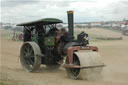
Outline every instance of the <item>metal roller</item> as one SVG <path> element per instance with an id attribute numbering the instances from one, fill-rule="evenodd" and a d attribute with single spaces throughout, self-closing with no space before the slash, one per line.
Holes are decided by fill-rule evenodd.
<path id="1" fill-rule="evenodd" d="M 67 72 L 69 77 L 75 79 L 82 79 L 91 80 L 95 80 L 101 77 L 101 72 L 103 68 L 104 64 L 102 60 L 100 55 L 98 55 L 100 54 L 94 51 L 77 51 L 79 52 L 75 52 L 73 56 L 73 65 L 78 65 L 81 67 L 77 68 L 73 67 L 75 68 L 66 68 Z M 66 63 L 68 64 L 67 61 Z"/>

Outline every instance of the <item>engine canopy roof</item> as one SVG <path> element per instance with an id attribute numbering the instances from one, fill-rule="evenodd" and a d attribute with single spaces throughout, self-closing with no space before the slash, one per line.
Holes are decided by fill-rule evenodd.
<path id="1" fill-rule="evenodd" d="M 63 23 L 63 21 L 59 19 L 55 18 L 45 18 L 43 19 L 42 19 L 34 21 L 27 22 L 19 24 L 16 25 L 19 26 L 33 26 L 38 24 L 47 25 L 52 24 Z"/>

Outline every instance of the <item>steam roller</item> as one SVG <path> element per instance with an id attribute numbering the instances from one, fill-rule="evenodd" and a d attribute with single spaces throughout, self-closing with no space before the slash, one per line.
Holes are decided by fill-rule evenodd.
<path id="1" fill-rule="evenodd" d="M 102 77 L 101 73 L 104 66 L 105 66 L 99 53 L 97 52 L 98 50 L 96 47 L 92 46 L 87 47 L 75 46 L 76 47 L 71 47 L 69 50 L 68 56 L 67 56 L 64 67 L 66 68 L 66 71 L 69 77 L 73 79 L 77 79 L 92 80 L 96 80 Z"/>
<path id="2" fill-rule="evenodd" d="M 61 23 L 62 23 L 62 20 L 54 18 L 46 18 L 34 21 L 22 23 L 17 25 L 18 26 L 23 26 L 24 28 L 23 35 L 24 33 L 24 42 L 21 48 L 20 54 L 20 58 L 21 64 L 26 71 L 28 72 L 32 72 L 37 71 L 40 67 L 41 64 L 46 65 L 47 68 L 58 69 L 59 69 L 60 66 L 63 66 L 66 70 L 67 73 L 70 78 L 75 79 L 80 79 L 93 80 L 97 79 L 101 77 L 101 73 L 104 66 L 105 66 L 98 51 L 98 47 L 89 45 L 89 38 L 88 34 L 83 31 L 74 37 L 74 28 L 73 11 L 67 11 L 68 21 L 68 29 L 64 28 L 60 28 L 58 29 L 56 24 Z M 63 65 L 62 62 L 65 61 L 65 62 Z"/>

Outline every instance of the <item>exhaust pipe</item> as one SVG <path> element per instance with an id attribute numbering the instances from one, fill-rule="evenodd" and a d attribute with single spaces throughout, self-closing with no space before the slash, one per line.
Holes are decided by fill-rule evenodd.
<path id="1" fill-rule="evenodd" d="M 68 25 L 69 37 L 69 38 L 72 42 L 74 38 L 74 24 L 73 20 L 74 22 L 73 17 L 73 11 L 67 11 L 68 19 Z"/>

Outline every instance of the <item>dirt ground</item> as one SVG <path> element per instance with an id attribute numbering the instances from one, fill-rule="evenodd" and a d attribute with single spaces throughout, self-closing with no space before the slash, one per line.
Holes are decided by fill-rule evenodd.
<path id="1" fill-rule="evenodd" d="M 0 76 L 1 78 L 6 77 L 7 79 L 11 79 L 18 82 L 19 85 L 128 85 L 128 46 L 128 37 L 122 36 L 123 38 L 123 40 L 119 40 L 103 41 L 92 42 L 89 44 L 93 45 L 98 46 L 99 50 L 99 52 L 103 58 L 105 65 L 106 63 L 106 67 L 104 67 L 104 69 L 102 73 L 103 78 L 102 78 L 99 80 L 92 81 L 82 80 L 73 80 L 68 78 L 67 76 L 64 68 L 61 68 L 57 70 L 49 70 L 42 65 L 38 72 L 34 73 L 30 73 L 26 72 L 23 70 L 19 61 L 19 57 L 20 48 L 22 44 L 22 42 L 15 42 L 10 40 L 4 39 L 6 38 L 1 38 L 0 60 Z M 113 35 L 113 32 L 107 32 L 107 35 Z M 120 35 L 120 33 L 116 33 L 116 35 Z M 106 33 L 101 33 L 104 34 Z"/>

